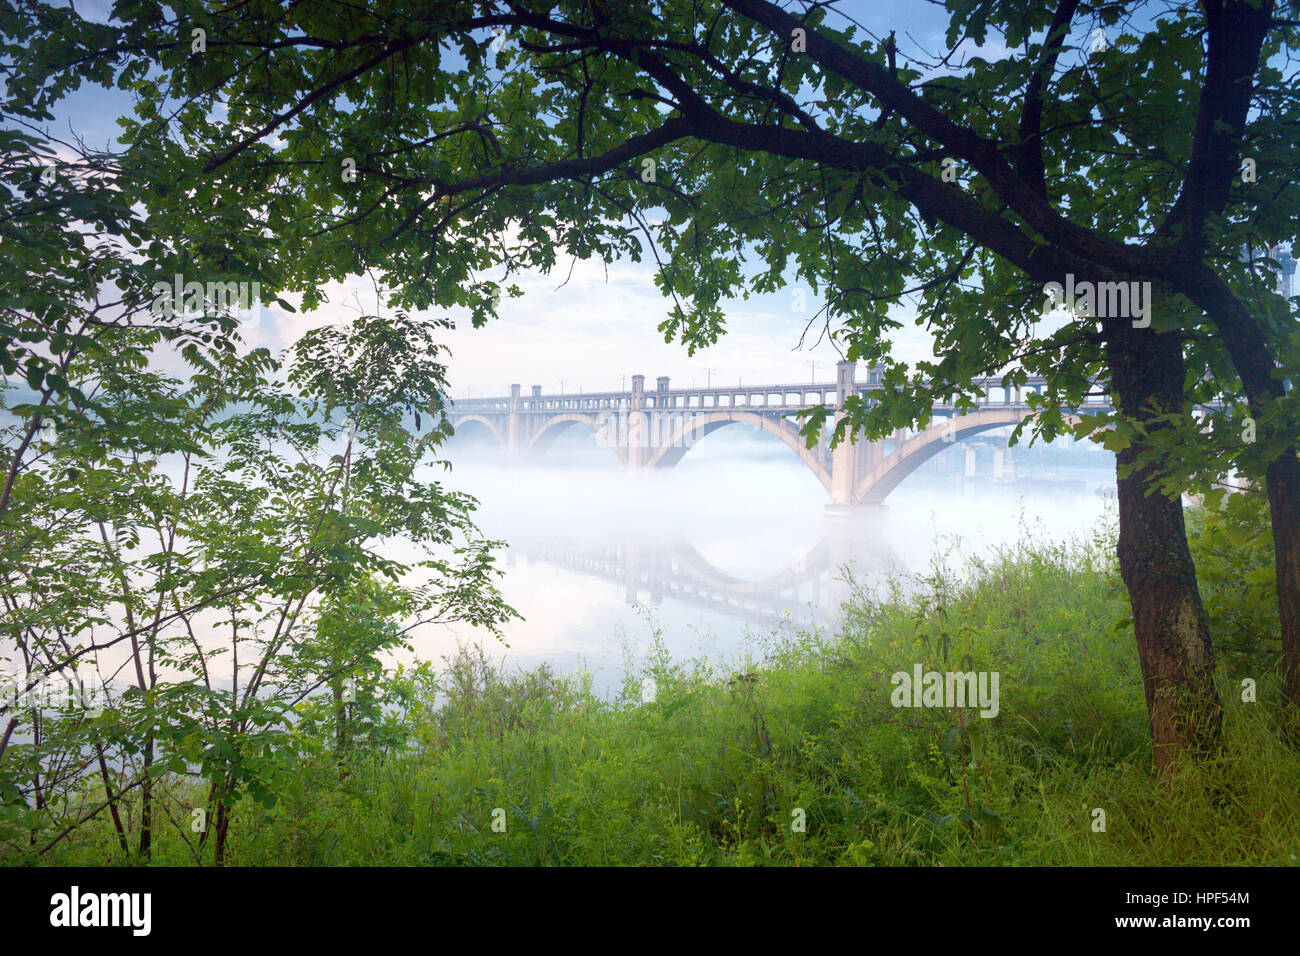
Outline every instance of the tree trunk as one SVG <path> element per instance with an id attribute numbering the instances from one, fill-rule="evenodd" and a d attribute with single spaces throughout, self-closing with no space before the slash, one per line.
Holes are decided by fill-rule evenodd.
<path id="1" fill-rule="evenodd" d="M 117 798 L 112 791 L 111 778 L 102 747 L 96 743 L 94 747 L 96 753 L 110 813 L 123 855 L 123 860 L 129 860 L 130 854 L 129 843 L 117 804 Z"/>
<path id="2" fill-rule="evenodd" d="M 214 867 L 224 867 L 225 863 L 226 841 L 229 823 L 229 815 L 225 793 L 218 800 L 216 806 L 216 819 L 214 823 L 215 834 L 214 845 Z"/>
<path id="3" fill-rule="evenodd" d="M 1300 462 L 1294 448 L 1285 448 L 1280 457 L 1269 465 L 1266 472 L 1266 480 L 1275 553 L 1275 565 L 1282 649 L 1283 691 L 1285 699 L 1293 703 L 1300 703 Z"/>
<path id="4" fill-rule="evenodd" d="M 153 761 L 154 742 L 151 736 L 147 739 L 143 760 L 144 781 L 141 791 L 141 827 L 138 851 L 139 858 L 147 862 L 151 859 L 152 832 L 152 781 L 149 776 Z"/>
<path id="5" fill-rule="evenodd" d="M 347 722 L 347 704 L 343 697 L 342 686 L 341 682 L 336 679 L 333 686 L 335 726 L 335 739 L 336 743 L 335 756 L 337 771 L 340 781 L 347 777 L 346 754 L 349 744 Z"/>
<path id="6" fill-rule="evenodd" d="M 1170 498 L 1152 486 L 1154 472 L 1150 466 L 1123 473 L 1138 459 L 1143 447 L 1139 438 L 1118 453 L 1119 559 L 1121 573 L 1129 594 L 1157 769 L 1162 771 L 1178 754 L 1206 752 L 1218 738 L 1222 710 L 1214 683 L 1214 661 L 1207 620 L 1198 592 L 1194 566 L 1187 542 L 1180 497 Z M 1150 435 L 1170 426 L 1155 421 L 1160 415 L 1183 412 L 1184 359 L 1177 339 L 1145 329 L 1118 330 L 1108 346 L 1112 373 L 1112 393 L 1124 417 L 1141 422 Z"/>
<path id="7" fill-rule="evenodd" d="M 1275 351 L 1257 318 L 1243 306 L 1217 274 L 1202 263 L 1183 277 L 1182 291 L 1210 316 L 1222 334 L 1222 340 L 1245 390 L 1253 418 L 1260 422 L 1260 438 L 1266 441 L 1273 436 L 1273 429 L 1263 421 L 1269 404 L 1288 395 L 1285 386 L 1276 376 Z M 1284 700 L 1300 704 L 1300 462 L 1295 444 L 1287 444 L 1276 459 L 1266 466 L 1265 475 L 1275 553 L 1276 585 L 1281 639 Z"/>

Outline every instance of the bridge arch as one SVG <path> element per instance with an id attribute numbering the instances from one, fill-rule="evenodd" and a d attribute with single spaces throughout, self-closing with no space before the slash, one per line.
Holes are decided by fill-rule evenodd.
<path id="1" fill-rule="evenodd" d="M 830 470 L 818 457 L 814 449 L 808 449 L 797 428 L 784 420 L 756 413 L 732 410 L 688 414 L 670 428 L 660 447 L 653 449 L 646 462 L 647 467 L 671 467 L 678 463 L 697 442 L 720 428 L 736 424 L 750 425 L 779 439 L 806 464 L 829 493 L 831 486 Z"/>
<path id="2" fill-rule="evenodd" d="M 1008 409 L 988 409 L 936 423 L 907 439 L 866 474 L 855 487 L 852 497 L 852 504 L 878 504 L 906 478 L 926 461 L 944 449 L 982 432 L 1019 423 L 1029 415 L 1025 410 Z M 955 422 L 955 427 L 949 432 L 949 421 Z M 951 434 L 951 440 L 944 441 L 945 434 Z"/>
<path id="3" fill-rule="evenodd" d="M 542 456 L 558 437 L 576 424 L 592 429 L 596 434 L 598 443 L 609 447 L 617 453 L 607 425 L 608 413 L 603 416 L 569 412 L 546 418 L 544 426 L 527 441 L 527 448 L 530 456 L 536 458 Z"/>
<path id="4" fill-rule="evenodd" d="M 505 446 L 509 443 L 498 426 L 485 416 L 476 414 L 463 414 L 453 417 L 453 429 L 458 432 L 463 425 L 474 423 L 481 425 L 489 431 L 499 444 Z"/>

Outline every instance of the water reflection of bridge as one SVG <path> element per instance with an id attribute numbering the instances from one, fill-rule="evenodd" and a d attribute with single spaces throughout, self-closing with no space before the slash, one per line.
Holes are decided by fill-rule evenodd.
<path id="1" fill-rule="evenodd" d="M 838 618 L 838 608 L 850 595 L 850 577 L 883 569 L 893 555 L 889 550 L 866 546 L 865 537 L 833 521 L 829 530 L 813 548 L 792 552 L 790 564 L 780 572 L 750 581 L 726 574 L 689 544 L 653 545 L 634 543 L 613 543 L 588 547 L 545 546 L 520 548 L 526 558 L 623 585 L 626 603 L 657 605 L 667 600 L 764 625 L 776 625 L 789 618 L 799 623 L 833 624 Z"/>

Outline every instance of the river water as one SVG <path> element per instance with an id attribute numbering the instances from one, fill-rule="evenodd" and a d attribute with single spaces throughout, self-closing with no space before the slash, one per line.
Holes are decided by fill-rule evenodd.
<path id="1" fill-rule="evenodd" d="M 773 633 L 807 629 L 836 630 L 838 607 L 853 587 L 873 587 L 887 578 L 923 572 L 938 552 L 960 565 L 962 555 L 987 554 L 1026 535 L 1053 541 L 1090 533 L 1113 509 L 1113 457 L 1078 447 L 1017 448 L 1014 476 L 1004 461 L 1005 439 L 983 437 L 968 478 L 961 446 L 906 479 L 880 507 L 846 518 L 826 515 L 827 495 L 810 471 L 777 440 L 740 426 L 720 431 L 695 447 L 674 469 L 629 471 L 588 435 L 564 435 L 541 461 L 508 462 L 498 448 L 458 437 L 446 450 L 454 468 L 445 483 L 478 498 L 477 522 L 484 535 L 507 542 L 500 585 L 506 599 L 523 617 L 504 627 L 505 644 L 468 629 L 431 632 L 415 641 L 417 656 L 435 660 L 460 642 L 481 642 L 488 656 L 525 669 L 545 661 L 562 674 L 586 667 L 601 693 L 619 686 L 625 666 L 643 661 L 655 629 L 675 660 L 703 657 L 724 665 L 747 653 L 757 655 Z"/>

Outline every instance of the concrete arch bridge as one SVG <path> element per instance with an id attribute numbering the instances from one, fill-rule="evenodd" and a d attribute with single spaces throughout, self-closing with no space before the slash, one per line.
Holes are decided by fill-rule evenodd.
<path id="1" fill-rule="evenodd" d="M 482 426 L 517 458 L 540 456 L 562 433 L 576 426 L 594 430 L 598 444 L 610 448 L 628 468 L 667 468 L 676 465 L 695 444 L 724 427 L 742 425 L 756 428 L 782 441 L 812 471 L 827 492 L 833 510 L 877 504 L 926 461 L 954 443 L 989 430 L 1019 424 L 1030 412 L 1025 393 L 1042 391 L 1046 380 L 1032 377 L 1023 388 L 1005 388 L 995 378 L 984 381 L 978 410 L 961 414 L 951 403 L 935 405 L 933 423 L 924 430 L 901 429 L 883 440 L 845 442 L 832 449 L 829 428 L 810 449 L 799 431 L 798 412 L 821 404 L 840 409 L 849 395 L 867 396 L 880 387 L 880 372 L 872 368 L 866 382 L 857 382 L 855 362 L 839 362 L 835 383 L 671 389 L 668 377 L 658 377 L 656 390 L 647 391 L 643 375 L 632 376 L 632 390 L 624 392 L 545 395 L 537 385 L 528 396 L 515 384 L 507 397 L 454 400 L 449 416 L 454 429 Z M 1080 414 L 1109 410 L 1109 398 L 1098 395 Z"/>

